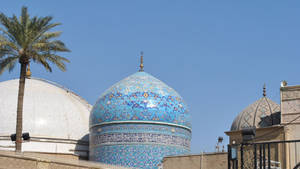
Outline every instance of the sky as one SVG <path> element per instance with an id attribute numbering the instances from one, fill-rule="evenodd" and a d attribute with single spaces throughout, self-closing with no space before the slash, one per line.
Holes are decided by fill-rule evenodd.
<path id="1" fill-rule="evenodd" d="M 59 0 L 44 1 L 36 0 L 11 0 L 1 4 L 0 11 L 9 16 L 13 14 L 19 15 L 22 5 L 28 6 L 31 16 L 54 16 L 54 22 L 59 22 L 63 24 L 54 30 L 64 31 L 60 38 L 72 52 L 68 53 L 60 53 L 71 61 L 67 66 L 67 73 L 55 68 L 52 73 L 46 71 L 39 65 L 31 64 L 32 76 L 53 81 L 72 90 L 94 105 L 98 97 L 109 87 L 120 80 L 138 71 L 140 51 L 144 51 L 144 61 L 145 71 L 160 79 L 178 92 L 188 104 L 192 118 L 192 154 L 214 151 L 219 135 L 225 138 L 224 146 L 228 143 L 228 138 L 223 132 L 229 130 L 233 119 L 244 109 L 262 96 L 263 83 L 267 83 L 267 97 L 278 103 L 280 102 L 280 82 L 285 79 L 289 85 L 300 85 L 300 1 L 294 1 L 254 0 L 250 1 L 216 0 L 187 0 L 183 1 L 175 0 L 126 0 L 97 0 L 81 1 Z M 0 81 L 19 78 L 19 66 L 11 73 L 6 72 L 0 76 Z"/>

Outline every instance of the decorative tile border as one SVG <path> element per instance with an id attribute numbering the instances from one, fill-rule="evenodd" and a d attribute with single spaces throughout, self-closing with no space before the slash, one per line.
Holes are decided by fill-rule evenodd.
<path id="1" fill-rule="evenodd" d="M 105 134 L 92 136 L 91 143 L 90 141 L 91 146 L 100 145 L 124 144 L 131 143 L 139 144 L 142 143 L 150 143 L 155 144 L 153 143 L 161 144 L 179 146 L 181 146 L 187 149 L 191 148 L 190 147 L 190 141 L 189 139 L 185 139 L 181 137 L 168 135 L 164 134 L 143 133 L 112 133 L 110 134 Z"/>
<path id="2" fill-rule="evenodd" d="M 100 126 L 96 126 L 90 129 L 91 133 L 99 135 L 101 134 L 112 133 L 153 133 L 166 134 L 183 137 L 187 139 L 191 139 L 191 131 L 184 128 L 171 126 L 159 124 L 127 124 L 123 123 L 125 124 L 112 124 Z"/>

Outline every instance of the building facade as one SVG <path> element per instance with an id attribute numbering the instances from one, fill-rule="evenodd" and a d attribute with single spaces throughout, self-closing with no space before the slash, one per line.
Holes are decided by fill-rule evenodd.
<path id="1" fill-rule="evenodd" d="M 281 97 L 279 105 L 266 97 L 265 88 L 264 91 L 263 97 L 243 110 L 235 119 L 232 125 L 231 130 L 225 133 L 230 137 L 229 142 L 230 148 L 229 153 L 230 166 L 234 169 L 254 167 L 267 167 L 285 169 L 297 169 L 300 165 L 300 96 L 300 86 L 287 86 L 283 83 L 280 89 L 280 93 Z M 255 129 L 256 133 L 252 140 L 244 140 L 242 131 L 246 129 Z M 236 158 L 232 159 L 233 149 L 236 154 Z"/>

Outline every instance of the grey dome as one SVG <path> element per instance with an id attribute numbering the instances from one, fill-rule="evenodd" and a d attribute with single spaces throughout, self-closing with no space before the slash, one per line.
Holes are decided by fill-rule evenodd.
<path id="1" fill-rule="evenodd" d="M 279 105 L 268 98 L 264 96 L 265 97 L 263 97 L 252 104 L 250 105 L 239 114 L 232 123 L 231 130 L 232 131 L 240 130 L 248 128 L 261 128 L 270 126 L 278 124 L 280 124 L 280 105 Z"/>

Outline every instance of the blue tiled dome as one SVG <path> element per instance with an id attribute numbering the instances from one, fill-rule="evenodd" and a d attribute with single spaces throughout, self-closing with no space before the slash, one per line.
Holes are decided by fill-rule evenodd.
<path id="1" fill-rule="evenodd" d="M 190 116 L 188 112 L 187 107 L 180 95 L 174 90 L 159 80 L 147 73 L 143 72 L 138 72 L 117 83 L 103 93 L 93 107 L 90 118 L 90 143 L 89 160 L 128 167 L 144 169 L 157 169 L 161 164 L 163 157 L 168 156 L 186 154 L 190 152 L 191 131 Z"/>
<path id="2" fill-rule="evenodd" d="M 138 121 L 164 123 L 169 123 L 184 126 L 190 129 L 190 116 L 188 112 L 187 107 L 182 98 L 177 92 L 158 79 L 145 72 L 138 72 L 122 80 L 114 85 L 103 93 L 96 103 L 92 111 L 91 125 L 121 121 Z"/>

